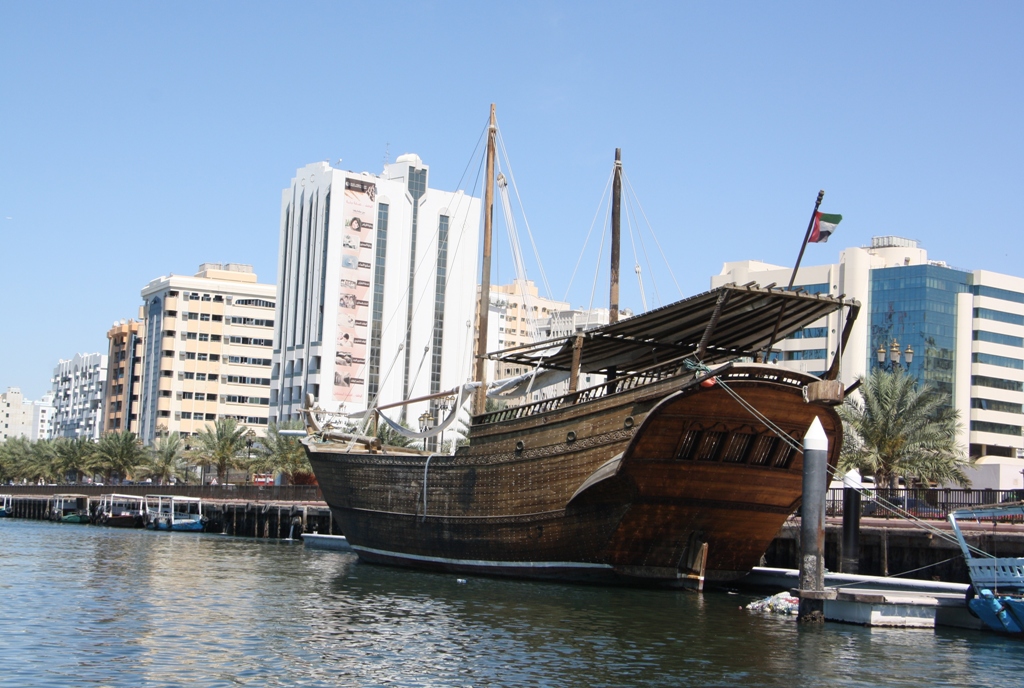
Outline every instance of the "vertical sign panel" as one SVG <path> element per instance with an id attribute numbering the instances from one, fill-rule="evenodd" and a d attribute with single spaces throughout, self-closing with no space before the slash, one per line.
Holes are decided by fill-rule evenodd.
<path id="1" fill-rule="evenodd" d="M 345 182 L 344 225 L 342 229 L 342 247 L 333 399 L 356 407 L 365 403 L 365 365 L 367 345 L 373 249 L 376 185 L 369 181 L 347 178 Z"/>

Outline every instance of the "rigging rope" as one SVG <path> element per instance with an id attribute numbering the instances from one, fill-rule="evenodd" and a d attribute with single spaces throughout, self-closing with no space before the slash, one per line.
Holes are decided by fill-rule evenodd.
<path id="1" fill-rule="evenodd" d="M 623 178 L 626 182 L 626 186 L 633 197 L 637 199 L 637 204 L 643 217 L 660 252 L 668 270 L 670 276 L 675 284 L 681 299 L 684 294 L 675 276 L 670 263 L 663 249 L 654 232 L 650 222 L 644 211 L 634 190 L 630 181 L 623 170 Z"/>
<path id="2" fill-rule="evenodd" d="M 575 265 L 564 295 L 561 301 L 567 301 L 569 292 L 593 232 L 598 217 L 604 205 L 604 200 L 607 195 L 614 176 L 614 168 L 609 174 L 605 187 L 596 210 L 579 256 Z"/>
<path id="3" fill-rule="evenodd" d="M 540 256 L 528 219 L 525 212 L 525 207 L 521 199 L 515 179 L 514 173 L 511 166 L 511 162 L 506 150 L 500 128 L 497 131 L 497 141 L 504 161 L 508 168 L 508 176 L 523 215 L 523 219 L 530 242 L 533 249 L 535 259 L 541 274 L 541 278 L 547 298 L 551 298 L 552 292 Z"/>
<path id="4" fill-rule="evenodd" d="M 959 542 L 953 534 L 943 530 L 915 516 L 908 511 L 876 494 L 874 498 L 877 503 L 907 521 L 941 539 L 959 546 Z M 716 384 L 720 386 L 746 410 L 767 426 L 774 433 L 794 450 L 803 453 L 803 447 L 765 416 L 745 400 L 720 378 L 715 378 Z M 703 363 L 687 361 L 683 361 L 688 369 L 711 372 Z M 833 477 L 842 477 L 834 467 L 826 465 L 827 471 Z M 980 549 L 969 546 L 972 551 L 984 554 Z M 861 488 L 855 488 L 862 494 Z"/>

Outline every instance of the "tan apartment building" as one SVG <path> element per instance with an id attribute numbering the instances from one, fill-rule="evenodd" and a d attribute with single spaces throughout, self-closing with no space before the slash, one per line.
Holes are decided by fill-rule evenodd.
<path id="1" fill-rule="evenodd" d="M 113 325 L 107 334 L 109 340 L 106 395 L 103 406 L 104 410 L 103 432 L 128 431 L 138 433 L 140 402 L 139 397 L 142 363 L 142 325 L 139 321 L 123 319 Z"/>
<path id="2" fill-rule="evenodd" d="M 155 279 L 142 289 L 144 333 L 140 392 L 139 435 L 147 445 L 163 432 L 178 432 L 184 436 L 196 434 L 220 418 L 233 418 L 263 436 L 267 425 L 273 344 L 276 285 L 259 283 L 250 265 L 204 263 L 195 276 L 172 276 Z"/>

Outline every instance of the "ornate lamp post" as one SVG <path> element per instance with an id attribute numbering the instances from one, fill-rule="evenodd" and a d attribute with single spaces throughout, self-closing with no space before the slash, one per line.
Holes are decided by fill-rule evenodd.
<path id="1" fill-rule="evenodd" d="M 883 370 L 887 368 L 894 372 L 898 369 L 903 369 L 901 362 L 901 354 L 899 342 L 894 337 L 888 351 L 884 345 L 880 345 L 876 351 L 876 355 L 879 366 Z M 902 358 L 905 362 L 905 366 L 908 370 L 914 358 L 914 351 L 909 344 L 902 353 Z"/>
<path id="2" fill-rule="evenodd" d="M 446 417 L 448 411 L 455 403 L 455 396 L 446 396 L 437 401 L 438 417 L 440 419 Z M 442 429 L 440 436 L 440 443 L 438 447 L 438 451 L 444 451 L 444 446 L 443 431 Z"/>
<path id="3" fill-rule="evenodd" d="M 429 411 L 424 411 L 418 418 L 420 430 L 421 433 L 426 432 L 434 426 L 434 419 Z M 427 438 L 423 438 L 423 451 L 427 450 Z"/>

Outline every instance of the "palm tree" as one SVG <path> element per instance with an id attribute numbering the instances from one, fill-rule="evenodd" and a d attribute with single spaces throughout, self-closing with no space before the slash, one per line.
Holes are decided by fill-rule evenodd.
<path id="1" fill-rule="evenodd" d="M 33 481 L 40 480 L 48 482 L 57 482 L 61 476 L 55 465 L 57 460 L 55 449 L 56 440 L 40 440 L 29 444 L 29 452 L 22 457 L 23 462 L 22 467 L 23 477 Z"/>
<path id="2" fill-rule="evenodd" d="M 239 424 L 235 419 L 225 418 L 216 421 L 212 426 L 208 424 L 204 430 L 199 433 L 198 439 L 200 446 L 197 456 L 204 465 L 216 466 L 218 482 L 222 484 L 226 478 L 229 469 L 238 466 L 240 457 L 244 454 L 246 447 L 246 437 L 247 427 Z"/>
<path id="3" fill-rule="evenodd" d="M 53 441 L 52 448 L 54 456 L 52 463 L 54 472 L 61 478 L 66 479 L 68 475 L 74 473 L 74 482 L 78 482 L 81 474 L 89 473 L 93 467 L 96 446 L 89 438 L 83 437 L 70 438 L 62 437 Z"/>
<path id="4" fill-rule="evenodd" d="M 399 433 L 386 423 L 378 423 L 376 436 L 384 446 L 405 447 L 412 445 L 412 439 Z"/>
<path id="5" fill-rule="evenodd" d="M 32 449 L 32 443 L 24 437 L 12 437 L 0 444 L 0 481 L 5 481 L 26 477 L 25 473 L 30 460 Z"/>
<path id="6" fill-rule="evenodd" d="M 274 472 L 282 474 L 290 484 L 314 484 L 315 480 L 307 455 L 298 437 L 281 435 L 280 430 L 295 430 L 304 428 L 302 421 L 286 421 L 281 423 L 269 423 L 266 437 L 262 439 L 257 452 L 257 458 L 253 466 L 253 471 L 266 472 Z"/>
<path id="7" fill-rule="evenodd" d="M 891 489 L 899 478 L 929 482 L 952 483 L 969 487 L 970 481 L 965 472 L 967 461 L 963 450 L 956 441 L 959 428 L 958 413 L 949 405 L 949 399 L 928 385 L 918 388 L 917 379 L 898 369 L 894 372 L 876 370 L 863 379 L 859 399 L 849 398 L 838 410 L 844 424 L 845 437 L 839 464 L 841 473 L 854 468 L 874 475 L 878 488 Z"/>
<path id="8" fill-rule="evenodd" d="M 183 455 L 184 447 L 178 432 L 172 433 L 159 435 L 150 450 L 144 469 L 145 475 L 159 484 L 163 484 L 184 475 L 186 469 Z"/>
<path id="9" fill-rule="evenodd" d="M 123 479 L 130 476 L 146 459 L 146 453 L 136 433 L 128 431 L 115 431 L 103 435 L 96 445 L 94 457 L 96 461 L 94 466 L 105 473 L 108 483 L 116 472 Z"/>

